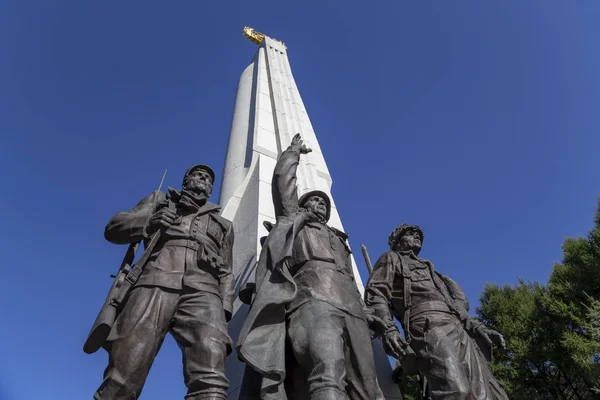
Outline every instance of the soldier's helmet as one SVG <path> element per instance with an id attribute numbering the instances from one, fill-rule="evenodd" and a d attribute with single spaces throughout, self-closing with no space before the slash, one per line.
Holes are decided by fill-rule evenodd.
<path id="1" fill-rule="evenodd" d="M 325 200 L 327 210 L 325 223 L 329 220 L 331 211 L 331 201 L 329 197 L 325 192 L 318 190 L 314 190 L 306 193 L 299 198 L 299 205 L 300 207 L 304 207 L 304 205 L 309 198 L 313 196 L 318 196 Z"/>
<path id="2" fill-rule="evenodd" d="M 212 182 L 210 183 L 214 184 L 215 178 L 215 174 L 213 170 L 209 166 L 201 164 L 199 164 L 191 167 L 187 170 L 183 178 L 182 185 L 183 186 L 184 186 L 188 176 L 194 171 L 199 169 L 204 170 L 210 174 Z"/>
<path id="3" fill-rule="evenodd" d="M 396 227 L 389 237 L 388 244 L 391 250 L 393 250 L 400 240 L 405 233 L 409 231 L 415 230 L 419 232 L 421 236 L 421 244 L 424 240 L 424 236 L 423 232 L 419 226 L 406 224 L 402 224 Z"/>

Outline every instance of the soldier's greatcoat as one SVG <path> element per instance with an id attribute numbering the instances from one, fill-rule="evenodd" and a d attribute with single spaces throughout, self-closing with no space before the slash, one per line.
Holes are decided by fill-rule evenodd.
<path id="1" fill-rule="evenodd" d="M 238 357 L 261 375 L 260 393 L 242 393 L 242 398 L 279 400 L 292 399 L 340 399 L 373 400 L 382 398 L 377 383 L 370 337 L 362 302 L 354 279 L 349 249 L 346 243 L 347 235 L 323 223 L 316 222 L 299 206 L 296 183 L 296 171 L 300 155 L 299 151 L 290 147 L 281 154 L 275 169 L 272 186 L 277 222 L 264 243 L 256 273 L 256 294 L 237 343 Z"/>
<path id="2" fill-rule="evenodd" d="M 366 304 L 378 318 L 384 321 L 386 326 L 382 327 L 380 335 L 397 329 L 392 316 L 401 321 L 408 341 L 417 355 L 417 368 L 427 379 L 433 399 L 449 399 L 508 400 L 507 395 L 493 376 L 490 369 L 491 347 L 478 336 L 478 332 L 483 326 L 480 322 L 468 316 L 468 303 L 460 287 L 453 281 L 435 271 L 431 262 L 419 258 L 411 251 L 388 251 L 379 258 L 370 277 L 365 292 Z"/>

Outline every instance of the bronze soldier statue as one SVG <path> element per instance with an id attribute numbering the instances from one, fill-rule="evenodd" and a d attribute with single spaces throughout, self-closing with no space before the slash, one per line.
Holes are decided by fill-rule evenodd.
<path id="1" fill-rule="evenodd" d="M 423 241 L 423 232 L 418 226 L 402 224 L 394 230 L 389 239 L 390 249 L 379 258 L 369 279 L 365 293 L 365 302 L 375 317 L 371 326 L 382 338 L 387 352 L 410 365 L 412 356 L 416 356 L 415 365 L 420 374 L 426 377 L 432 399 L 477 399 L 486 400 L 495 399 L 508 400 L 507 395 L 493 376 L 490 367 L 492 348 L 493 343 L 504 348 L 504 340 L 501 334 L 485 327 L 482 323 L 468 315 L 468 303 L 463 292 L 455 282 L 435 271 L 431 262 L 418 257 Z M 406 336 L 404 341 L 393 319 L 392 314 L 400 321 Z"/>
<path id="2" fill-rule="evenodd" d="M 140 274 L 131 280 L 132 271 L 128 275 L 131 287 L 118 311 L 114 324 L 108 323 L 109 335 L 96 345 L 105 348 L 109 355 L 109 363 L 104 373 L 104 380 L 93 397 L 98 400 L 136 400 L 140 395 L 150 368 L 167 332 L 172 334 L 182 351 L 184 367 L 184 381 L 188 390 L 185 398 L 191 400 L 225 400 L 229 383 L 225 375 L 225 360 L 231 349 L 231 340 L 227 332 L 227 323 L 231 317 L 233 296 L 232 251 L 234 237 L 232 223 L 219 215 L 220 207 L 208 201 L 214 182 L 214 172 L 206 165 L 197 165 L 189 168 L 184 177 L 181 191 L 170 188 L 168 194 L 158 191 L 143 199 L 131 210 L 118 213 L 112 217 L 105 229 L 105 239 L 116 244 L 127 244 L 141 241 L 150 242 L 140 260 L 144 260 Z M 87 346 L 94 341 L 98 342 L 98 323 L 116 301 L 108 299 L 88 339 Z M 96 350 L 83 347 L 88 353 Z"/>
<path id="3" fill-rule="evenodd" d="M 256 274 L 256 287 L 248 317 L 241 331 L 237 345 L 238 357 L 254 370 L 259 374 L 257 393 L 243 392 L 240 398 L 277 400 L 294 399 L 327 400 L 378 400 L 383 398 L 377 383 L 371 339 L 363 303 L 354 278 L 346 234 L 327 225 L 331 206 L 329 197 L 321 191 L 308 192 L 298 199 L 296 181 L 296 172 L 300 156 L 309 152 L 298 133 L 288 148 L 281 155 L 276 165 L 272 183 L 273 197 L 277 221 L 263 245 Z"/>

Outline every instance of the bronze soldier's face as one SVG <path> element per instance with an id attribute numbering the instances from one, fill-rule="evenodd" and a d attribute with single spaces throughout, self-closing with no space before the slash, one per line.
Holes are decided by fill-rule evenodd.
<path id="1" fill-rule="evenodd" d="M 310 212 L 316 215 L 323 221 L 325 221 L 327 214 L 327 204 L 323 198 L 315 195 L 308 198 L 305 202 L 303 207 Z"/>
<path id="2" fill-rule="evenodd" d="M 213 186 L 212 182 L 212 178 L 210 174 L 206 171 L 202 169 L 196 169 L 190 173 L 187 177 L 185 182 L 184 189 L 199 194 L 203 194 L 207 197 L 209 197 L 212 191 Z"/>
<path id="3" fill-rule="evenodd" d="M 410 230 L 405 232 L 401 238 L 399 244 L 400 250 L 412 250 L 416 255 L 420 252 L 422 244 L 422 239 L 421 235 L 418 231 L 414 230 Z"/>

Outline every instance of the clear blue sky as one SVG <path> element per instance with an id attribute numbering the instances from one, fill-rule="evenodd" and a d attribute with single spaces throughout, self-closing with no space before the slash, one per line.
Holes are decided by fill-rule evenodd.
<path id="1" fill-rule="evenodd" d="M 0 176 L 2 184 L 0 246 L 2 277 L 0 281 L 0 400 L 60 399 L 89 399 L 101 381 L 107 354 L 84 355 L 82 345 L 126 248 L 103 241 L 103 228 L 111 214 L 130 207 L 156 187 L 165 168 L 170 169 L 165 184 L 177 187 L 186 168 L 195 163 L 209 163 L 221 175 L 237 81 L 257 48 L 240 35 L 245 24 L 286 42 L 293 71 L 334 180 L 333 193 L 360 267 L 364 269 L 359 247 L 364 242 L 375 259 L 385 249 L 389 232 L 400 222 L 418 223 L 425 231 L 423 256 L 432 260 L 439 270 L 460 282 L 474 305 L 486 282 L 513 284 L 519 279 L 546 281 L 554 262 L 561 261 L 561 245 L 566 236 L 584 235 L 591 227 L 600 186 L 600 23 L 600 2 L 544 0 L 379 2 L 333 1 L 221 1 L 10 1 L 0 2 Z M 184 392 L 180 353 L 169 337 L 155 363 L 141 399 L 182 399 Z M 212 200 L 217 201 L 219 179 Z"/>

